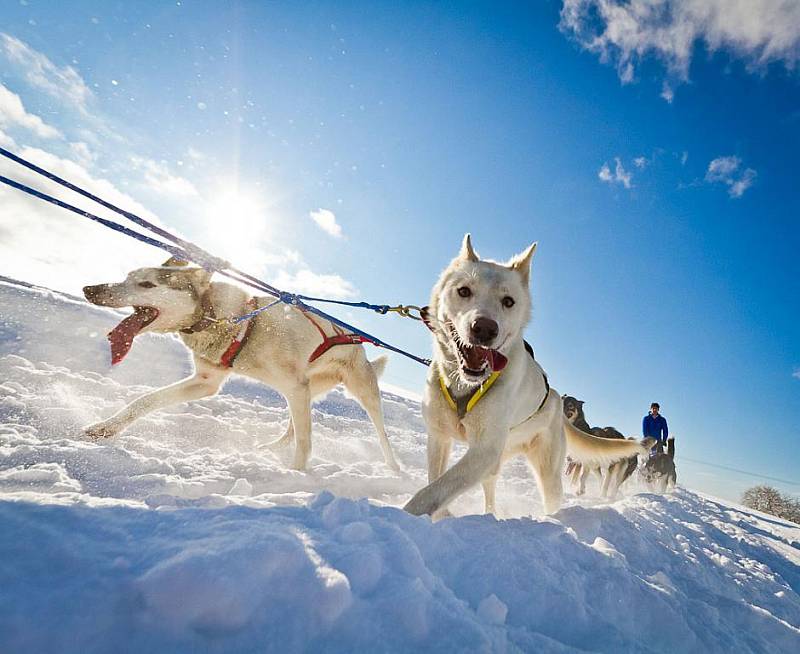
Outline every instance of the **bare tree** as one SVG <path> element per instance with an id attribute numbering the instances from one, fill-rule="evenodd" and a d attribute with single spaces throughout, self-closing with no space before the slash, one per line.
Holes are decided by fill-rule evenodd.
<path id="1" fill-rule="evenodd" d="M 759 485 L 747 489 L 742 496 L 741 502 L 744 506 L 800 524 L 800 501 L 769 486 L 765 485 Z"/>

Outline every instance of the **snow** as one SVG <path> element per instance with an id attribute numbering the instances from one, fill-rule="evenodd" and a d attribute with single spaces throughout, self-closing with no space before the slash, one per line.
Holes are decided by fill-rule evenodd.
<path id="1" fill-rule="evenodd" d="M 432 523 L 397 509 L 425 483 L 425 435 L 418 402 L 413 395 L 383 389 L 389 435 L 404 471 L 396 473 L 385 466 L 372 428 L 361 408 L 337 390 L 314 406 L 313 454 L 309 473 L 288 470 L 291 452 L 266 450 L 262 444 L 281 436 L 288 420 L 284 401 L 274 392 L 242 379 L 232 379 L 218 396 L 152 414 L 109 443 L 83 441 L 79 428 L 106 416 L 137 395 L 186 375 L 190 363 L 180 343 L 169 337 L 141 336 L 124 362 L 111 370 L 105 334 L 120 315 L 47 290 L 0 282 L 0 652 L 344 652 L 357 651 L 578 652 L 800 652 L 800 526 L 681 488 L 664 497 L 627 488 L 627 494 L 612 504 L 569 496 L 562 511 L 543 518 L 534 480 L 522 461 L 506 466 L 497 490 L 500 519 L 482 515 L 481 492 L 471 492 L 452 507 L 458 518 Z"/>

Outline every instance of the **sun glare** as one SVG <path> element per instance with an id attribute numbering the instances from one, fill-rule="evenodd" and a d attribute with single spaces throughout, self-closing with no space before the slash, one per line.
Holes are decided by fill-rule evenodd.
<path id="1" fill-rule="evenodd" d="M 263 262 L 263 247 L 270 233 L 270 213 L 268 205 L 264 198 L 252 191 L 233 186 L 215 192 L 205 211 L 206 239 L 208 249 L 243 268 L 254 270 Z"/>

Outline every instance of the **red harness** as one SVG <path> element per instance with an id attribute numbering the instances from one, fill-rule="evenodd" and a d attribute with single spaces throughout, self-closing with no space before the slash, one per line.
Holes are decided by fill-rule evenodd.
<path id="1" fill-rule="evenodd" d="M 308 362 L 311 363 L 321 356 L 334 346 L 341 345 L 352 345 L 364 343 L 372 343 L 368 338 L 355 334 L 348 334 L 339 328 L 335 323 L 331 323 L 332 327 L 335 332 L 334 336 L 328 336 L 316 320 L 308 313 L 301 310 L 303 314 L 316 328 L 319 332 L 323 340 L 321 344 L 315 349 L 309 357 Z"/>
<path id="2" fill-rule="evenodd" d="M 220 358 L 219 365 L 223 367 L 232 367 L 236 358 L 250 334 L 252 328 L 254 324 L 252 316 L 245 323 L 241 325 L 239 332 L 226 350 Z M 255 298 L 251 298 L 246 305 L 253 311 L 258 308 L 258 304 Z"/>
<path id="3" fill-rule="evenodd" d="M 328 336 L 318 322 L 308 313 L 299 309 L 304 316 L 314 325 L 319 332 L 323 340 L 307 359 L 309 363 L 313 362 L 333 347 L 339 345 L 353 345 L 373 342 L 368 339 L 359 335 L 345 333 L 338 325 L 331 323 L 335 335 Z M 255 321 L 251 318 L 242 324 L 239 333 L 220 358 L 219 365 L 223 367 L 232 367 L 235 360 L 249 336 Z M 246 305 L 253 311 L 259 307 L 255 298 L 251 298 Z"/>

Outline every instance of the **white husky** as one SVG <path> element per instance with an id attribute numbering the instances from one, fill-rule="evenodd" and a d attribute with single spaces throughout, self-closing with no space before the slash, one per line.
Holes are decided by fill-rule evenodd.
<path id="1" fill-rule="evenodd" d="M 496 478 L 503 460 L 524 453 L 533 468 L 547 514 L 559 509 L 562 499 L 562 472 L 567 450 L 575 461 L 592 466 L 605 465 L 649 450 L 652 438 L 641 442 L 603 439 L 580 432 L 565 419 L 560 393 L 549 387 L 546 375 L 521 337 L 532 311 L 529 290 L 530 266 L 536 243 L 505 264 L 479 259 L 467 233 L 459 255 L 448 265 L 433 289 L 428 312 L 428 323 L 434 335 L 434 355 L 423 398 L 423 413 L 428 433 L 428 486 L 419 491 L 404 507 L 413 514 L 443 515 L 454 498 L 479 483 L 483 484 L 486 512 L 494 512 Z M 446 471 L 452 438 L 466 441 L 469 450 L 453 467 Z"/>
<path id="2" fill-rule="evenodd" d="M 128 352 L 136 335 L 142 332 L 177 333 L 193 354 L 195 371 L 190 377 L 140 397 L 106 420 L 86 428 L 85 433 L 92 438 L 112 437 L 146 413 L 175 404 L 214 395 L 231 373 L 247 376 L 272 386 L 286 397 L 291 419 L 285 434 L 271 445 L 286 445 L 294 438 L 296 447 L 292 468 L 305 470 L 311 449 L 311 400 L 340 383 L 361 403 L 376 428 L 385 461 L 392 469 L 398 469 L 385 430 L 377 378 L 385 368 L 386 356 L 369 363 L 360 340 L 344 333 L 332 323 L 284 304 L 277 304 L 238 325 L 223 319 L 241 316 L 271 302 L 272 298 L 251 298 L 242 290 L 230 284 L 210 282 L 211 273 L 170 258 L 162 267 L 133 270 L 122 283 L 84 287 L 84 295 L 92 304 L 117 308 L 132 306 L 135 312 L 109 333 L 113 363 L 120 361 Z"/>

